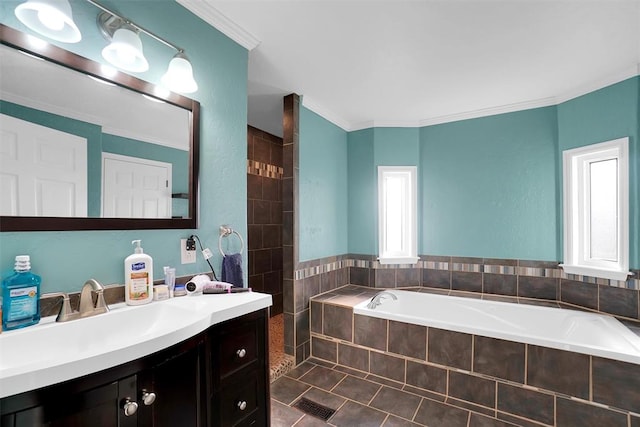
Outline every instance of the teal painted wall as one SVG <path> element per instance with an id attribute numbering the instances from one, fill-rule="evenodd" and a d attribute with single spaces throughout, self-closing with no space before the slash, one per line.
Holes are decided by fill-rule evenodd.
<path id="1" fill-rule="evenodd" d="M 362 130 L 348 133 L 348 180 L 347 184 L 349 197 L 348 202 L 348 252 L 356 254 L 375 254 L 377 250 L 377 195 L 376 182 L 377 178 L 374 157 L 374 128 Z"/>
<path id="2" fill-rule="evenodd" d="M 349 190 L 349 231 L 348 252 L 358 254 L 377 254 L 378 249 L 377 222 L 378 213 L 377 198 L 377 166 L 395 166 L 404 165 L 419 166 L 420 158 L 420 128 L 395 128 L 379 127 L 348 133 L 348 181 L 347 185 Z"/>
<path id="3" fill-rule="evenodd" d="M 630 141 L 630 269 L 640 269 L 640 150 L 638 139 L 640 132 L 640 77 L 635 77 L 555 106 L 419 128 L 419 155 L 415 156 L 414 133 L 417 128 L 372 128 L 348 133 L 349 253 L 377 254 L 377 219 L 376 166 L 382 164 L 417 164 L 419 168 L 419 194 L 421 210 L 419 214 L 419 253 L 424 254 L 545 260 L 562 260 L 562 150 L 628 136 Z"/>
<path id="4" fill-rule="evenodd" d="M 375 128 L 349 133 L 349 253 L 377 254 L 377 165 L 416 165 L 419 171 L 418 202 L 419 254 L 550 260 L 556 259 L 556 150 L 556 115 L 554 107 L 545 108 L 419 128 Z"/>
<path id="5" fill-rule="evenodd" d="M 425 127 L 421 129 L 421 169 L 420 174 L 422 214 L 419 252 L 423 254 L 544 260 L 558 260 L 556 238 L 558 233 L 556 218 L 559 213 L 556 201 L 557 177 L 556 113 L 555 106 Z"/>
<path id="6" fill-rule="evenodd" d="M 607 87 L 576 98 L 558 105 L 559 143 L 557 156 L 561 159 L 563 150 L 569 149 L 629 136 L 629 176 L 630 262 L 630 269 L 640 269 L 640 144 L 638 140 L 640 133 L 640 75 Z M 562 180 L 558 184 L 558 191 L 562 193 Z M 561 233 L 558 239 L 562 239 Z"/>
<path id="7" fill-rule="evenodd" d="M 154 258 L 154 278 L 161 278 L 163 265 L 176 266 L 178 275 L 189 275 L 208 271 L 209 267 L 199 253 L 197 264 L 180 265 L 179 240 L 195 232 L 205 245 L 213 249 L 217 246 L 219 224 L 229 224 L 246 238 L 246 172 L 247 74 L 248 52 L 240 46 L 172 0 L 110 1 L 101 2 L 142 26 L 184 48 L 192 63 L 199 90 L 189 96 L 201 102 L 200 202 L 198 230 L 165 230 L 62 232 L 22 232 L 0 233 L 0 271 L 12 267 L 14 255 L 31 254 L 33 270 L 43 277 L 42 292 L 63 291 L 78 291 L 86 279 L 93 277 L 106 284 L 123 282 L 123 259 L 132 252 L 131 239 L 142 239 L 144 250 Z M 95 26 L 96 8 L 81 0 L 71 0 L 75 19 L 84 37 L 79 44 L 72 45 L 60 43 L 61 47 L 103 63 L 100 52 L 106 43 Z M 145 55 L 150 61 L 150 71 L 135 76 L 157 84 L 174 52 L 170 49 L 142 35 Z M 31 33 L 14 18 L 13 10 L 19 1 L 2 1 L 0 5 L 1 23 Z M 212 262 L 219 276 L 221 257 L 214 249 Z M 247 265 L 244 259 L 245 282 Z"/>
<path id="8" fill-rule="evenodd" d="M 420 128 L 393 128 L 381 127 L 373 129 L 374 145 L 374 162 L 375 166 L 419 166 L 420 139 Z M 375 172 L 377 179 L 377 168 Z"/>
<path id="9" fill-rule="evenodd" d="M 299 147 L 299 166 L 300 170 L 299 191 L 299 208 L 301 221 L 299 227 L 299 261 L 310 260 L 347 252 L 348 248 L 348 221 L 347 174 L 347 132 L 306 108 L 301 107 L 299 129 L 300 134 Z"/>

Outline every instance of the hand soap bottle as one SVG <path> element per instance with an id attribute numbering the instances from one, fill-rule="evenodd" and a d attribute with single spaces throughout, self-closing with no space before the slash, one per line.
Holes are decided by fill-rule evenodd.
<path id="1" fill-rule="evenodd" d="M 36 324 L 40 321 L 40 288 L 41 278 L 31 272 L 30 259 L 29 255 L 20 255 L 15 257 L 15 264 L 14 273 L 3 280 L 2 285 L 2 329 L 7 330 L 16 329 Z"/>
<path id="2" fill-rule="evenodd" d="M 140 305 L 148 303 L 153 300 L 153 263 L 152 258 L 148 255 L 143 253 L 143 249 L 140 245 L 142 240 L 133 240 L 131 244 L 136 245 L 134 252 L 124 260 L 125 280 L 125 301 L 127 305 Z"/>

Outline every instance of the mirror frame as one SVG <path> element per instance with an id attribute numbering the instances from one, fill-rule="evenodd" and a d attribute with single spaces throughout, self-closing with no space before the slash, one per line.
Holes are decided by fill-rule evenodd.
<path id="1" fill-rule="evenodd" d="M 189 166 L 189 193 L 188 206 L 189 218 L 174 218 L 148 219 L 138 218 L 50 217 L 0 216 L 0 232 L 17 231 L 60 231 L 105 230 L 164 229 L 197 229 L 197 209 L 199 161 L 200 119 L 200 102 L 172 92 L 164 97 L 154 93 L 155 85 L 118 71 L 115 76 L 109 77 L 101 70 L 101 64 L 46 42 L 40 47 L 35 47 L 29 43 L 29 35 L 0 23 L 0 43 L 20 50 L 76 71 L 94 76 L 131 90 L 157 98 L 190 111 L 189 143 L 190 147 Z"/>

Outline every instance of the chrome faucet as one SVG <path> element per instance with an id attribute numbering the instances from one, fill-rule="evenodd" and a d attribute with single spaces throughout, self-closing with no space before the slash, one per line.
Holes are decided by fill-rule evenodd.
<path id="1" fill-rule="evenodd" d="M 380 300 L 385 298 L 384 297 L 386 296 L 390 296 L 393 300 L 397 300 L 397 296 L 387 291 L 381 291 L 375 295 L 367 305 L 368 308 L 373 309 L 382 304 Z"/>
<path id="2" fill-rule="evenodd" d="M 49 297 L 62 297 L 62 304 L 55 322 L 64 322 L 92 316 L 108 312 L 109 308 L 104 299 L 104 288 L 96 279 L 90 279 L 86 281 L 81 290 L 80 296 L 79 311 L 73 311 L 70 305 L 70 300 L 67 293 L 52 293 L 46 295 Z M 92 291 L 97 293 L 97 300 L 95 305 L 93 304 Z"/>

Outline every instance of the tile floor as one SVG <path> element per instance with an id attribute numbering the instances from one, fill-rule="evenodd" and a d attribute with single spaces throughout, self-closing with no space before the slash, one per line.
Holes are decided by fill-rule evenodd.
<path id="1" fill-rule="evenodd" d="M 485 427 L 512 426 L 512 424 L 501 422 L 478 414 L 441 403 L 411 391 L 403 390 L 402 385 L 346 368 L 327 364 L 323 361 L 310 359 L 278 379 L 271 384 L 271 427 L 306 427 L 310 426 L 363 427 L 446 426 L 481 426 Z M 326 422 L 303 412 L 292 406 L 302 397 L 337 411 Z"/>

